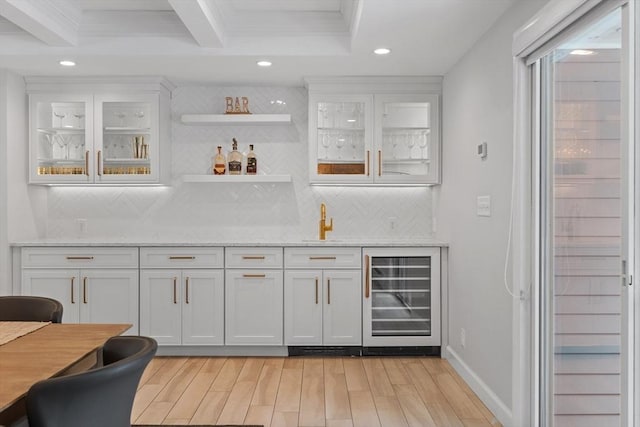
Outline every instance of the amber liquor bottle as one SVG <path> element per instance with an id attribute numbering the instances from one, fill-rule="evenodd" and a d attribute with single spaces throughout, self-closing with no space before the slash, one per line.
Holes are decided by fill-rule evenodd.
<path id="1" fill-rule="evenodd" d="M 215 156 L 214 158 L 213 165 L 213 174 L 216 175 L 224 175 L 226 170 L 226 162 L 224 154 L 222 152 L 222 148 L 223 147 L 219 146 L 217 148 L 218 152 Z"/>
<path id="2" fill-rule="evenodd" d="M 240 175 L 242 172 L 242 155 L 237 149 L 238 144 L 235 138 L 232 138 L 233 142 L 232 149 L 228 156 L 228 167 L 230 175 Z"/>
<path id="3" fill-rule="evenodd" d="M 252 143 L 249 146 L 249 152 L 247 153 L 246 172 L 247 175 L 255 175 L 257 172 L 257 159 L 255 154 L 253 150 L 254 147 Z"/>

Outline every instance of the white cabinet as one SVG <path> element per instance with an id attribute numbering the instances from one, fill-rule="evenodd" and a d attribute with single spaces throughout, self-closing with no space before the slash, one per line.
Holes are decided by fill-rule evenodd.
<path id="1" fill-rule="evenodd" d="M 339 79 L 307 79 L 309 90 L 309 166 L 311 183 L 323 184 L 402 185 L 427 185 L 440 183 L 440 105 L 441 79 L 424 80 L 408 79 Z"/>
<path id="2" fill-rule="evenodd" d="M 363 346 L 440 346 L 440 249 L 436 248 L 363 248 L 364 275 L 363 324 Z"/>
<path id="3" fill-rule="evenodd" d="M 360 248 L 285 248 L 285 345 L 361 345 L 361 289 Z"/>
<path id="4" fill-rule="evenodd" d="M 225 344 L 230 345 L 283 345 L 283 289 L 282 248 L 226 248 L 225 293 Z"/>
<path id="5" fill-rule="evenodd" d="M 141 262 L 140 305 L 140 333 L 155 338 L 160 345 L 224 345 L 224 276 L 222 266 L 223 252 L 221 248 L 141 248 L 140 253 Z"/>
<path id="6" fill-rule="evenodd" d="M 169 173 L 169 88 L 163 81 L 155 79 L 151 82 L 85 84 L 64 79 L 27 78 L 27 89 L 29 96 L 29 139 L 30 143 L 29 182 L 33 184 L 153 184 L 167 180 Z"/>
<path id="7" fill-rule="evenodd" d="M 138 334 L 138 276 L 137 249 L 133 248 L 23 248 L 22 253 L 22 294 L 49 297 L 60 301 L 63 306 L 63 323 L 129 323 L 134 326 L 125 333 L 130 334 Z"/>

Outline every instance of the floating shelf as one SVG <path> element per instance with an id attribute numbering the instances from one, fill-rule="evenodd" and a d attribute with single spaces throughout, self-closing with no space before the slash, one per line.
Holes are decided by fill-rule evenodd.
<path id="1" fill-rule="evenodd" d="M 291 123 L 291 114 L 248 114 L 244 115 L 240 114 L 185 114 L 180 117 L 183 124 L 203 125 L 228 124 L 280 124 Z"/>
<path id="2" fill-rule="evenodd" d="M 291 175 L 182 175 L 182 182 L 198 183 L 196 182 L 207 183 L 284 183 L 292 181 Z"/>

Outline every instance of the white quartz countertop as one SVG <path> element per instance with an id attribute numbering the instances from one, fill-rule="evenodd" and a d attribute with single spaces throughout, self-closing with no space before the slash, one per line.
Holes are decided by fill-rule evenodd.
<path id="1" fill-rule="evenodd" d="M 279 241 L 273 240 L 229 241 L 213 241 L 209 240 L 195 241 L 137 240 L 129 240 L 123 239 L 115 240 L 79 239 L 42 239 L 14 242 L 10 246 L 19 247 L 120 247 L 206 247 L 210 246 L 223 247 L 313 247 L 317 246 L 342 247 L 448 247 L 448 243 L 430 239 L 329 239 L 322 241 L 310 239 L 292 240 L 283 240 Z"/>

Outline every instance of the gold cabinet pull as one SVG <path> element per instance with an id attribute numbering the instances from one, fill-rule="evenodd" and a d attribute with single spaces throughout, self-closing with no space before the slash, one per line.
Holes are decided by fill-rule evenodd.
<path id="1" fill-rule="evenodd" d="M 89 166 L 89 152 L 87 149 L 85 152 L 85 175 L 88 176 L 90 175 Z"/>
<path id="2" fill-rule="evenodd" d="M 100 150 L 98 150 L 97 155 L 97 167 L 96 165 L 97 174 L 100 176 L 102 176 L 102 151 Z"/>
<path id="3" fill-rule="evenodd" d="M 265 278 L 266 276 L 266 274 L 243 274 L 243 277 L 246 278 Z"/>
<path id="4" fill-rule="evenodd" d="M 74 285 L 75 277 L 71 277 L 71 303 L 74 304 L 75 304 L 74 287 Z"/>
<path id="5" fill-rule="evenodd" d="M 378 176 L 381 176 L 382 168 L 382 154 L 381 150 L 378 150 Z"/>
<path id="6" fill-rule="evenodd" d="M 264 260 L 265 258 L 265 256 L 242 256 L 242 259 L 245 260 Z"/>
<path id="7" fill-rule="evenodd" d="M 310 255 L 309 260 L 336 260 L 336 256 L 311 256 Z"/>
<path id="8" fill-rule="evenodd" d="M 330 304 L 331 304 L 331 285 L 330 278 L 328 278 L 327 281 L 327 303 Z"/>
<path id="9" fill-rule="evenodd" d="M 174 277 L 173 280 L 173 303 L 176 304 L 177 304 L 177 277 Z"/>
<path id="10" fill-rule="evenodd" d="M 169 259 L 172 260 L 194 260 L 197 258 L 194 256 L 169 256 Z"/>
<path id="11" fill-rule="evenodd" d="M 88 278 L 85 276 L 83 279 L 83 303 L 86 304 L 87 304 L 88 301 L 87 296 L 87 282 Z"/>
<path id="12" fill-rule="evenodd" d="M 366 175 L 369 176 L 370 176 L 370 150 L 367 150 L 366 153 L 367 160 L 366 161 Z"/>
<path id="13" fill-rule="evenodd" d="M 318 291 L 319 279 L 317 276 L 315 279 L 315 304 L 317 305 L 319 301 L 318 300 Z"/>
<path id="14" fill-rule="evenodd" d="M 185 300 L 186 304 L 189 304 L 189 277 L 187 277 L 185 281 L 186 288 L 185 297 L 186 295 Z"/>
<path id="15" fill-rule="evenodd" d="M 69 260 L 92 260 L 95 258 L 92 256 L 66 256 L 66 259 Z"/>
<path id="16" fill-rule="evenodd" d="M 370 259 L 369 255 L 365 255 L 365 298 L 369 298 L 370 296 L 370 271 L 369 269 Z"/>

